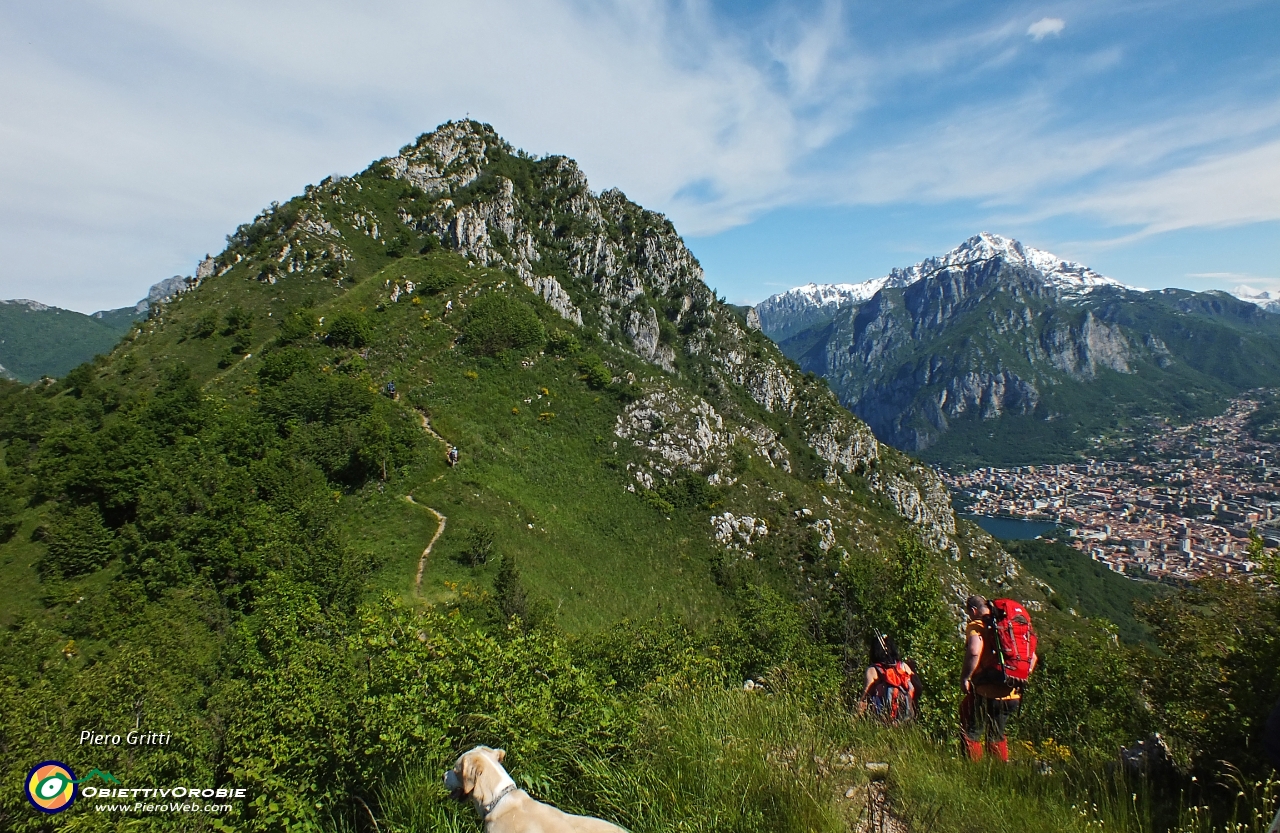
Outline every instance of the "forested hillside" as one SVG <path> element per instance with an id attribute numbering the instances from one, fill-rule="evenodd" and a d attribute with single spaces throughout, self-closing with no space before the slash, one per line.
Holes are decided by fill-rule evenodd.
<path id="1" fill-rule="evenodd" d="M 909 829 L 970 830 L 976 805 L 988 830 L 1156 829 L 1125 784 L 1099 775 L 1117 747 L 1159 727 L 1170 732 L 1186 779 L 1224 758 L 1261 773 L 1257 751 L 1239 747 L 1255 721 L 1275 667 L 1275 597 L 1260 584 L 1210 585 L 1152 607 L 1160 655 L 1121 648 L 1107 625 L 1057 611 L 1051 586 L 1027 573 L 985 533 L 955 517 L 936 474 L 876 441 L 816 378 L 805 376 L 713 295 L 669 222 L 612 192 L 593 194 L 572 161 L 516 153 L 483 124 L 449 124 L 353 177 L 326 181 L 237 229 L 196 288 L 161 304 L 115 351 L 52 382 L 0 387 L 0 614 L 0 762 L 10 783 L 47 758 L 112 773 L 126 788 L 175 783 L 246 790 L 226 814 L 173 818 L 97 811 L 91 797 L 53 817 L 36 813 L 15 789 L 0 799 L 0 829 L 479 830 L 473 811 L 448 801 L 439 774 L 460 751 L 480 741 L 505 748 L 512 775 L 538 798 L 615 820 L 634 830 L 848 830 L 878 799 L 862 762 L 891 760 L 888 802 Z M 972 592 L 1021 597 L 1037 612 L 1043 658 L 1021 716 L 1015 766 L 993 779 L 953 758 L 960 600 Z M 926 688 L 922 721 L 911 730 L 888 730 L 853 716 L 870 636 L 887 630 L 918 660 Z M 1220 604 L 1238 619 L 1231 644 L 1196 656 L 1238 710 L 1233 722 L 1196 720 L 1209 695 L 1172 656 L 1202 639 Z M 173 742 L 147 748 L 79 743 L 81 732 L 167 732 Z"/>
<path id="2" fill-rule="evenodd" d="M 0 301 L 0 377 L 30 382 L 45 376 L 58 377 L 96 355 L 109 353 L 133 325 L 137 317 L 132 308 L 107 312 L 92 316 L 31 301 Z"/>

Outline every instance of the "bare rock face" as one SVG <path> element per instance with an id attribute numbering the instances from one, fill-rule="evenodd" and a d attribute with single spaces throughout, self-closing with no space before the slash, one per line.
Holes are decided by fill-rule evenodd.
<path id="1" fill-rule="evenodd" d="M 409 182 L 430 195 L 445 193 L 469 184 L 479 176 L 489 148 L 494 146 L 510 153 L 511 148 L 492 131 L 475 130 L 471 122 L 452 122 L 441 126 L 434 132 L 420 136 L 416 144 L 404 147 L 398 155 L 386 161 L 395 176 Z"/>
<path id="2" fill-rule="evenodd" d="M 1078 327 L 1060 326 L 1047 330 L 1041 340 L 1047 360 L 1056 368 L 1077 379 L 1092 379 L 1096 377 L 1098 367 L 1104 367 L 1122 373 L 1131 373 L 1130 364 L 1132 353 L 1128 340 L 1118 326 L 1098 321 L 1091 310 L 1087 310 L 1084 319 Z"/>
<path id="3" fill-rule="evenodd" d="M 629 313 L 624 331 L 629 337 L 636 352 L 644 359 L 672 373 L 676 371 L 674 350 L 661 342 L 661 333 L 656 311 L 651 307 L 644 312 L 633 310 Z"/>
<path id="4" fill-rule="evenodd" d="M 670 387 L 661 387 L 629 406 L 618 418 L 615 435 L 644 450 L 649 459 L 648 468 L 668 477 L 681 471 L 706 472 L 711 483 L 733 482 L 733 478 L 725 469 L 730 449 L 740 442 L 769 465 L 791 471 L 790 453 L 771 429 L 754 421 L 727 421 L 716 409 L 703 399 Z M 637 476 L 636 480 L 650 489 L 643 477 Z"/>
<path id="5" fill-rule="evenodd" d="M 727 512 L 711 518 L 714 538 L 721 545 L 731 550 L 742 551 L 747 547 L 770 534 L 767 525 L 763 520 L 748 516 L 737 517 L 732 513 Z"/>

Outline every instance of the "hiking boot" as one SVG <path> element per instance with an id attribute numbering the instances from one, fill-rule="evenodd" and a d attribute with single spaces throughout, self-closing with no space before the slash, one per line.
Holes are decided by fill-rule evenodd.
<path id="1" fill-rule="evenodd" d="M 983 756 L 983 744 L 978 741 L 969 740 L 968 738 L 962 738 L 962 744 L 969 760 L 977 762 L 982 760 Z"/>
<path id="2" fill-rule="evenodd" d="M 998 758 L 1002 762 L 1008 762 L 1009 758 L 1007 739 L 996 742 L 987 741 L 986 748 L 987 752 L 994 757 Z"/>

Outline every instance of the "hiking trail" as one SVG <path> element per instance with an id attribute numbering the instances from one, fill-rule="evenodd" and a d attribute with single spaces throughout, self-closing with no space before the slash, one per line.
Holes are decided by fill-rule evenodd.
<path id="1" fill-rule="evenodd" d="M 403 498 L 409 503 L 425 509 L 436 517 L 439 523 L 436 531 L 421 554 L 415 578 L 415 591 L 420 591 L 422 579 L 425 567 L 433 546 L 444 532 L 448 518 L 434 508 L 417 503 L 411 495 L 407 495 Z"/>
<path id="2" fill-rule="evenodd" d="M 447 523 L 447 517 L 432 507 L 417 503 L 411 495 L 405 495 L 404 499 L 409 503 L 427 510 L 436 517 L 439 523 L 437 529 L 420 556 L 415 579 L 415 592 L 420 592 L 422 579 L 427 561 L 433 547 L 445 530 Z M 427 415 L 420 410 L 416 409 L 420 418 L 422 429 L 447 447 L 451 447 L 449 443 L 430 426 Z M 433 483 L 443 478 L 443 473 L 434 479 Z"/>

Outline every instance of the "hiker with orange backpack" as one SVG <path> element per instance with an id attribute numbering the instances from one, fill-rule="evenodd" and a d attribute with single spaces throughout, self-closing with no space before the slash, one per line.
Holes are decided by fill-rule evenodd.
<path id="1" fill-rule="evenodd" d="M 894 724 L 912 720 L 918 713 L 918 704 L 921 687 L 914 669 L 910 663 L 901 659 L 898 649 L 891 636 L 876 633 L 870 644 L 871 665 L 866 670 L 865 687 L 859 706 L 859 714 L 864 714 L 869 707 L 884 722 Z"/>
<path id="2" fill-rule="evenodd" d="M 970 760 L 981 761 L 984 751 L 983 741 L 985 734 L 986 751 L 1003 762 L 1009 761 L 1006 728 L 1008 719 L 1020 706 L 1024 686 L 1039 660 L 1036 651 L 1037 638 L 1029 614 L 1021 604 L 1011 599 L 988 600 L 975 595 L 967 598 L 966 605 L 969 620 L 965 627 L 966 653 L 961 680 L 965 694 L 959 709 L 964 750 Z"/>

